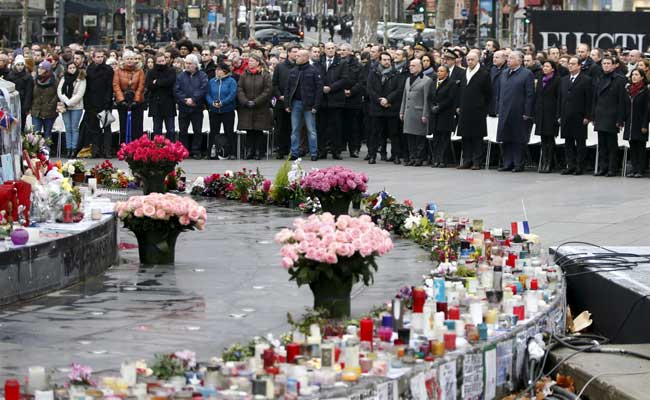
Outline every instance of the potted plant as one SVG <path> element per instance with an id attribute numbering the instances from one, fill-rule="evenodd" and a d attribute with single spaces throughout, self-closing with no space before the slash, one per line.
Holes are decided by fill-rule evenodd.
<path id="1" fill-rule="evenodd" d="M 87 390 L 97 384 L 91 379 L 92 371 L 92 367 L 81 364 L 73 363 L 71 365 L 71 369 L 68 375 L 68 380 L 66 384 L 70 394 L 71 399 L 74 395 L 80 395 L 85 396 Z"/>
<path id="2" fill-rule="evenodd" d="M 362 173 L 357 173 L 349 169 L 339 166 L 325 168 L 313 170 L 302 178 L 301 185 L 307 194 L 318 197 L 322 207 L 323 212 L 329 212 L 335 215 L 339 215 L 348 214 L 350 203 L 354 200 L 359 200 L 361 195 L 367 190 L 368 177 Z"/>
<path id="3" fill-rule="evenodd" d="M 74 159 L 72 160 L 68 160 L 62 167 L 62 172 L 64 176 L 72 177 L 73 182 L 80 183 L 84 183 L 87 170 L 86 163 L 82 160 Z"/>
<path id="4" fill-rule="evenodd" d="M 282 244 L 282 264 L 299 286 L 307 283 L 314 294 L 314 309 L 325 308 L 332 318 L 344 318 L 350 316 L 350 292 L 354 283 L 361 281 L 367 286 L 373 282 L 373 270 L 377 271 L 376 257 L 384 254 L 392 249 L 393 243 L 388 232 L 376 226 L 368 216 L 352 217 L 343 214 L 337 218 L 328 212 L 320 215 L 312 215 L 307 218 L 297 218 L 293 224 L 293 229 L 284 229 L 275 236 L 276 243 Z"/>
<path id="5" fill-rule="evenodd" d="M 140 262 L 144 264 L 173 264 L 175 257 L 175 245 L 177 237 L 181 232 L 194 229 L 203 230 L 205 226 L 207 214 L 205 208 L 201 206 L 191 198 L 170 194 L 151 193 L 145 196 L 132 196 L 127 202 L 117 202 L 115 208 L 119 218 L 123 221 L 125 227 L 134 232 L 138 241 Z"/>
<path id="6" fill-rule="evenodd" d="M 31 157 L 36 157 L 42 148 L 52 145 L 52 140 L 48 138 L 44 138 L 42 135 L 36 134 L 30 131 L 26 131 L 23 135 L 22 146 L 23 150 L 26 150 Z"/>
<path id="7" fill-rule="evenodd" d="M 187 158 L 189 154 L 188 150 L 179 142 L 173 142 L 161 135 L 157 135 L 151 140 L 144 134 L 142 137 L 127 144 L 122 143 L 118 155 L 118 159 L 126 161 L 131 169 L 132 173 L 142 181 L 144 195 L 154 192 L 165 193 L 165 177 L 174 170 L 177 164 Z"/>
<path id="8" fill-rule="evenodd" d="M 90 170 L 90 174 L 96 178 L 98 185 L 101 185 L 107 188 L 114 189 L 127 188 L 133 182 L 133 177 L 130 176 L 123 171 L 115 167 L 110 160 L 106 160 L 99 164 L 96 165 Z"/>

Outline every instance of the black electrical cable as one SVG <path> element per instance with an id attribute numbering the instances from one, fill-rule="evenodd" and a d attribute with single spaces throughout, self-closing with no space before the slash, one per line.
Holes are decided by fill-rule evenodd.
<path id="1" fill-rule="evenodd" d="M 619 327 L 616 332 L 611 339 L 612 342 L 616 340 L 623 329 L 629 318 L 636 307 L 641 301 L 649 297 L 650 297 L 650 294 L 646 294 L 635 301 L 635 302 L 631 307 L 626 316 Z"/>
<path id="2" fill-rule="evenodd" d="M 556 397 L 558 397 L 569 400 L 575 400 L 577 395 L 557 385 L 555 385 L 551 387 L 551 390 Z"/>

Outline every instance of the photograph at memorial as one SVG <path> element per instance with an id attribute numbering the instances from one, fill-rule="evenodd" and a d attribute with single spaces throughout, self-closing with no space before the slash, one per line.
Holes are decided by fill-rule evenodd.
<path id="1" fill-rule="evenodd" d="M 0 400 L 364 400 L 646 400 L 650 371 L 650 215 L 648 199 L 650 180 L 650 0 L 0 0 Z"/>

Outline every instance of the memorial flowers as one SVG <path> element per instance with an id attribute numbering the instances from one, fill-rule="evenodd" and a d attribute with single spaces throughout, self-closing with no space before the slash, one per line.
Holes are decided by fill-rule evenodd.
<path id="1" fill-rule="evenodd" d="M 52 144 L 51 139 L 45 138 L 41 135 L 30 132 L 26 132 L 23 136 L 22 144 L 22 148 L 28 152 L 30 156 L 35 157 L 39 153 L 41 149 Z"/>
<path id="2" fill-rule="evenodd" d="M 92 372 L 92 368 L 89 366 L 75 363 L 71 363 L 71 370 L 68 376 L 68 386 L 94 386 L 95 382 L 91 378 Z"/>
<path id="3" fill-rule="evenodd" d="M 349 205 L 351 201 L 360 199 L 360 197 L 367 189 L 368 177 L 363 173 L 357 173 L 349 169 L 339 166 L 325 168 L 312 170 L 305 176 L 301 180 L 301 188 L 308 194 L 318 197 L 321 203 L 323 211 L 339 215 L 348 213 Z"/>
<path id="4" fill-rule="evenodd" d="M 393 248 L 393 243 L 388 232 L 376 226 L 368 216 L 352 217 L 343 214 L 337 218 L 329 213 L 294 219 L 293 229 L 284 229 L 276 235 L 275 241 L 281 245 L 282 265 L 299 285 L 308 284 L 314 293 L 314 309 L 326 308 L 334 318 L 348 316 L 350 312 L 350 291 L 353 284 L 360 281 L 367 285 L 373 283 L 373 271 L 377 270 L 376 257 L 385 254 Z"/>
<path id="5" fill-rule="evenodd" d="M 125 188 L 129 187 L 133 181 L 133 177 L 129 175 L 125 172 L 115 167 L 110 160 L 106 160 L 101 163 L 96 165 L 90 170 L 90 174 L 96 178 L 98 184 L 112 189 Z"/>

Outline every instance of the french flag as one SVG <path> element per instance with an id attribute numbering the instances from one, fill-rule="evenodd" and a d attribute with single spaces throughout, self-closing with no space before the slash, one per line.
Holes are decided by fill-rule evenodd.
<path id="1" fill-rule="evenodd" d="M 530 231 L 528 221 L 520 221 L 516 222 L 511 222 L 511 231 L 512 235 L 523 234 L 530 234 Z"/>

